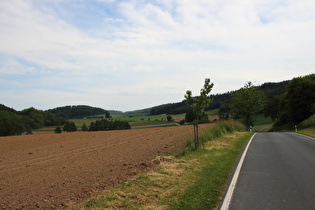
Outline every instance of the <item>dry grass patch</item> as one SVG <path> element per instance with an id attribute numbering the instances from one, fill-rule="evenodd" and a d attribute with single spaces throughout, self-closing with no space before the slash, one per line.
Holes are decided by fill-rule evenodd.
<path id="1" fill-rule="evenodd" d="M 202 165 L 195 159 L 179 159 L 172 156 L 163 156 L 161 157 L 157 157 L 152 161 L 156 162 L 160 160 L 160 164 L 157 170 L 150 172 L 135 179 L 131 179 L 124 183 L 117 189 L 107 191 L 104 195 L 91 199 L 86 206 L 86 208 L 101 209 L 105 208 L 108 209 L 117 209 L 122 208 L 129 209 L 167 209 L 172 202 L 180 197 L 184 193 L 186 188 L 190 186 L 193 182 L 191 182 L 195 177 L 194 172 L 202 169 Z"/>
<path id="2" fill-rule="evenodd" d="M 315 127 L 311 128 L 309 128 L 300 130 L 299 133 L 307 135 L 315 138 Z"/>

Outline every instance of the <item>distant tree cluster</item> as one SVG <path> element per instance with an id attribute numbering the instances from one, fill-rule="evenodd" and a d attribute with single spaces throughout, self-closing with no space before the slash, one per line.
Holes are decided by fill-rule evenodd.
<path id="1" fill-rule="evenodd" d="M 131 129 L 129 122 L 125 121 L 113 120 L 115 121 L 111 120 L 101 119 L 103 120 L 96 120 L 96 121 L 91 123 L 88 130 L 91 131 L 98 131 L 115 130 L 120 130 Z"/>
<path id="2" fill-rule="evenodd" d="M 165 104 L 157 106 L 151 108 L 150 113 L 151 115 L 168 114 L 166 115 L 174 114 L 178 114 L 185 113 L 189 108 L 185 101 L 184 101 L 177 103 L 173 103 Z"/>
<path id="3" fill-rule="evenodd" d="M 32 133 L 32 129 L 38 129 L 44 126 L 53 126 L 58 124 L 63 123 L 63 119 L 57 114 L 55 114 L 45 111 L 38 110 L 34 108 L 31 108 L 20 111 L 17 111 L 0 104 L 0 136 L 21 135 L 25 131 L 28 135 Z"/>
<path id="4" fill-rule="evenodd" d="M 66 121 L 65 122 L 63 127 L 63 131 L 66 132 L 73 132 L 77 131 L 77 128 L 74 122 Z"/>
<path id="5" fill-rule="evenodd" d="M 3 110 L 0 110 L 0 136 L 20 135 L 26 130 L 24 122 L 21 116 L 12 112 L 7 111 Z"/>
<path id="6" fill-rule="evenodd" d="M 106 119 L 110 117 L 110 113 L 108 111 L 101 108 L 99 108 L 83 105 L 79 105 L 77 106 L 68 106 L 60 107 L 48 110 L 49 111 L 52 113 L 58 114 L 62 117 L 66 119 L 81 119 L 85 117 L 91 116 L 100 115 L 104 114 Z"/>

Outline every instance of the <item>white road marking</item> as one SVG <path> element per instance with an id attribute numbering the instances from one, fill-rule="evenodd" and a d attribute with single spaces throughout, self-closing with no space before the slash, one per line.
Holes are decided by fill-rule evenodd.
<path id="1" fill-rule="evenodd" d="M 236 169 L 234 173 L 233 177 L 231 181 L 227 192 L 222 205 L 220 209 L 223 210 L 228 210 L 236 184 L 239 176 L 240 171 L 244 161 L 246 155 L 249 147 L 252 141 L 252 140 L 256 134 L 256 132 L 251 138 L 245 149 L 243 153 Z"/>

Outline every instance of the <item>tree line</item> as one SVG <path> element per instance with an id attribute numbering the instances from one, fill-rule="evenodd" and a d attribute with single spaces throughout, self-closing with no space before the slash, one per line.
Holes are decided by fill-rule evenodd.
<path id="1" fill-rule="evenodd" d="M 31 134 L 33 129 L 38 129 L 44 126 L 52 126 L 62 124 L 64 123 L 64 119 L 58 114 L 50 113 L 52 112 L 38 110 L 32 107 L 21 111 L 17 111 L 4 105 L 0 104 L 0 136 L 20 135 L 24 132 Z"/>
<path id="2" fill-rule="evenodd" d="M 155 115 L 164 114 L 168 115 L 173 114 L 181 114 L 185 113 L 189 111 L 190 107 L 186 102 L 184 99 L 183 101 L 175 103 L 170 103 L 157 106 L 151 108 L 150 111 L 150 115 Z M 260 86 L 256 86 L 258 90 L 262 91 L 264 95 L 265 95 L 267 100 L 270 100 L 273 96 L 278 95 L 284 94 L 289 81 L 282 81 L 284 82 L 272 83 L 265 83 Z M 225 93 L 219 94 L 210 94 L 209 97 L 213 99 L 212 103 L 210 103 L 206 108 L 205 106 L 205 111 L 208 111 L 213 109 L 217 109 L 221 107 L 223 110 L 222 104 L 231 104 L 231 100 L 233 96 L 238 90 L 234 91 L 230 91 Z"/>
<path id="3" fill-rule="evenodd" d="M 99 120 L 94 121 L 96 122 L 91 122 L 89 127 L 86 126 L 86 124 L 83 124 L 81 130 L 82 131 L 99 131 L 118 130 L 122 130 L 131 129 L 129 122 L 125 121 L 114 120 L 108 119 L 103 119 Z M 61 133 L 62 131 L 67 132 L 75 132 L 78 130 L 74 122 L 66 121 L 65 122 L 62 130 L 60 126 L 56 126 L 55 133 Z"/>
<path id="4" fill-rule="evenodd" d="M 49 109 L 48 111 L 55 114 L 59 114 L 62 118 L 67 119 L 81 119 L 88 116 L 103 115 L 106 117 L 104 118 L 108 118 L 110 117 L 110 113 L 108 111 L 101 108 L 93 107 L 85 105 L 79 105 L 75 106 L 70 106 L 58 107 L 53 109 Z"/>

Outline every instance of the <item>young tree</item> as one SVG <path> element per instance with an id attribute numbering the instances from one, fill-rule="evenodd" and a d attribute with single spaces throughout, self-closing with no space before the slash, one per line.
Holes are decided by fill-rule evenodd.
<path id="1" fill-rule="evenodd" d="M 71 125 L 69 121 L 65 121 L 65 123 L 63 127 L 63 131 L 66 132 L 71 132 Z"/>
<path id="2" fill-rule="evenodd" d="M 249 129 L 249 127 L 253 124 L 256 113 L 264 109 L 264 97 L 263 92 L 258 90 L 257 87 L 252 84 L 252 82 L 248 82 L 245 86 L 235 93 L 235 94 L 232 100 L 232 110 L 234 117 L 243 117 L 245 126 Z"/>
<path id="3" fill-rule="evenodd" d="M 187 104 L 192 104 L 192 110 L 196 117 L 194 123 L 194 129 L 195 145 L 195 149 L 198 150 L 199 148 L 199 137 L 198 120 L 204 113 L 204 109 L 209 106 L 209 105 L 212 101 L 213 100 L 209 98 L 209 95 L 214 85 L 212 82 L 210 85 L 210 80 L 211 79 L 207 78 L 205 80 L 204 86 L 200 91 L 200 96 L 198 97 L 192 97 L 192 92 L 189 90 L 187 90 L 185 96 Z"/>
<path id="4" fill-rule="evenodd" d="M 54 131 L 57 135 L 57 133 L 62 133 L 61 127 L 58 125 Z"/>
<path id="5" fill-rule="evenodd" d="M 71 122 L 70 125 L 70 131 L 73 132 L 77 131 L 77 128 L 74 122 Z"/>
<path id="6" fill-rule="evenodd" d="M 88 129 L 85 123 L 81 126 L 83 127 L 80 129 L 84 132 L 88 131 Z"/>
<path id="7" fill-rule="evenodd" d="M 174 121 L 173 120 L 172 116 L 168 115 L 167 117 L 167 121 L 170 122 Z"/>
<path id="8" fill-rule="evenodd" d="M 63 127 L 63 131 L 68 132 L 73 132 L 77 131 L 77 128 L 74 122 L 72 122 L 66 121 Z"/>

